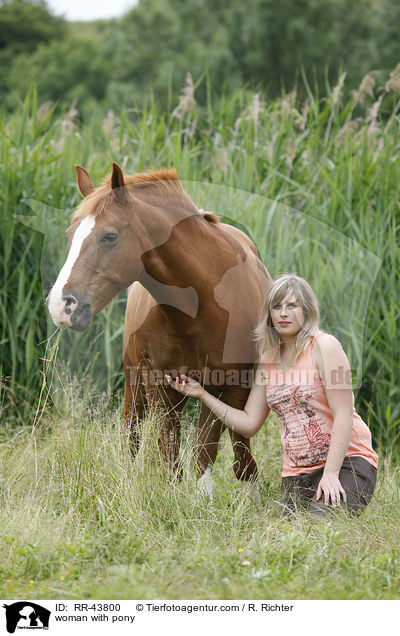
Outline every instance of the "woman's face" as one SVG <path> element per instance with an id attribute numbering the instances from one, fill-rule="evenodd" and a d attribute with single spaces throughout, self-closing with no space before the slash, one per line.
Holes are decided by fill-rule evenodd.
<path id="1" fill-rule="evenodd" d="M 284 339 L 285 336 L 296 336 L 304 322 L 304 312 L 293 291 L 289 291 L 285 297 L 280 302 L 273 305 L 270 310 L 271 317 L 273 326 L 282 337 Z"/>

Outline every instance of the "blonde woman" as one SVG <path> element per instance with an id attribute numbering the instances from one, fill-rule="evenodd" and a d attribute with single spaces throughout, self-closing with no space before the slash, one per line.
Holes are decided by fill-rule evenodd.
<path id="1" fill-rule="evenodd" d="M 249 439 L 261 428 L 272 408 L 283 424 L 282 436 L 283 454 L 282 491 L 288 504 L 298 501 L 306 504 L 311 512 L 322 512 L 325 506 L 337 507 L 343 503 L 348 510 L 358 512 L 369 503 L 376 481 L 377 455 L 372 447 L 370 430 L 355 410 L 349 362 L 338 340 L 334 336 L 319 331 L 319 310 L 315 295 L 309 284 L 301 277 L 286 274 L 275 281 L 266 297 L 261 317 L 255 333 L 259 358 L 254 382 L 243 411 L 229 406 L 207 392 L 201 384 L 185 375 L 175 378 L 166 375 L 167 382 L 179 392 L 203 400 L 213 413 L 229 427 Z"/>

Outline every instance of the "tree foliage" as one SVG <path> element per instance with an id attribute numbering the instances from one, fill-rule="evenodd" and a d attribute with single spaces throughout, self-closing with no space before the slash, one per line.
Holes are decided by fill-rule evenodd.
<path id="1" fill-rule="evenodd" d="M 10 2 L 2 2 L 0 5 L 0 52 L 7 49 L 15 55 L 21 53 L 30 53 L 40 44 L 64 37 L 66 33 L 66 27 L 62 19 L 54 16 L 49 12 L 44 2 L 34 3 L 21 0 L 13 0 Z"/>
<path id="2" fill-rule="evenodd" d="M 271 98 L 293 88 L 301 72 L 313 79 L 320 94 L 327 94 L 326 82 L 335 82 L 341 69 L 347 71 L 346 86 L 350 92 L 371 69 L 378 69 L 387 75 L 400 60 L 400 8 L 397 0 L 333 0 L 253 0 L 245 3 L 241 0 L 142 0 L 119 19 L 94 23 L 89 27 L 80 24 L 78 31 L 59 18 L 52 16 L 43 1 L 34 3 L 21 0 L 0 3 L 0 94 L 11 108 L 24 94 L 30 81 L 38 85 L 39 100 L 68 100 L 76 96 L 83 102 L 105 99 L 109 106 L 117 108 L 153 94 L 164 106 L 170 94 L 178 92 L 189 70 L 196 81 L 206 69 L 211 79 L 211 86 L 219 92 L 234 92 L 244 85 L 254 89 L 267 89 Z"/>
<path id="3" fill-rule="evenodd" d="M 54 100 L 70 102 L 77 98 L 81 103 L 90 99 L 100 100 L 104 98 L 108 77 L 107 67 L 97 49 L 95 43 L 85 39 L 76 39 L 71 37 L 38 46 L 34 53 L 28 56 L 22 54 L 16 57 L 9 73 L 9 81 L 11 86 L 17 86 L 22 95 L 26 93 L 33 80 L 36 85 L 41 101 Z M 8 97 L 10 105 L 14 104 L 12 95 Z M 39 71 L 45 68 L 45 73 Z"/>

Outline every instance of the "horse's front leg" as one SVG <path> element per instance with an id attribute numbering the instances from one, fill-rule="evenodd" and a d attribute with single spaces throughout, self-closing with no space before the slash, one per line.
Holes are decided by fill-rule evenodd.
<path id="1" fill-rule="evenodd" d="M 162 415 L 162 423 L 158 443 L 161 455 L 164 459 L 174 470 L 180 479 L 183 474 L 183 468 L 181 464 L 179 455 L 181 430 L 180 423 L 180 416 L 187 398 L 170 387 L 162 384 L 156 386 L 149 384 L 147 386 L 147 398 L 149 405 L 155 405 L 160 408 Z"/>
<path id="2" fill-rule="evenodd" d="M 249 439 L 229 429 L 234 455 L 234 461 L 233 468 L 235 475 L 240 482 L 256 481 L 258 477 L 258 469 L 250 448 L 250 443 Z"/>
<path id="3" fill-rule="evenodd" d="M 229 429 L 234 455 L 234 460 L 233 469 L 240 485 L 252 501 L 256 504 L 260 504 L 260 499 L 258 479 L 258 471 L 256 463 L 251 452 L 249 439 L 245 438 Z"/>
<path id="4" fill-rule="evenodd" d="M 234 455 L 234 461 L 233 468 L 235 475 L 238 480 L 240 485 L 254 503 L 259 504 L 260 502 L 258 479 L 258 471 L 256 463 L 251 451 L 250 440 L 239 434 L 231 429 L 229 429 Z M 226 393 L 223 399 L 233 407 L 242 410 L 247 402 L 249 391 L 246 387 L 235 387 L 235 392 Z"/>
<path id="5" fill-rule="evenodd" d="M 146 400 L 145 392 L 146 390 L 144 380 L 141 371 L 141 365 L 133 365 L 126 355 L 124 359 L 124 373 L 125 377 L 124 400 L 124 413 L 123 422 L 124 428 L 129 436 L 130 448 L 133 456 L 135 456 L 138 450 L 140 441 L 139 434 L 139 421 L 143 418 Z"/>
<path id="6" fill-rule="evenodd" d="M 197 487 L 199 495 L 209 497 L 210 501 L 213 501 L 212 482 L 212 468 L 217 455 L 220 437 L 225 427 L 220 420 L 216 418 L 208 408 L 202 403 L 197 431 Z"/>

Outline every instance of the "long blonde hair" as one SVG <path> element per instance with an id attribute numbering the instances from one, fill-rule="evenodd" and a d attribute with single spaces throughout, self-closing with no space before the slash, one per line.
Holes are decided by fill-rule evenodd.
<path id="1" fill-rule="evenodd" d="M 316 297 L 308 282 L 295 274 L 284 274 L 275 280 L 266 297 L 264 302 L 260 319 L 253 333 L 256 344 L 259 360 L 263 359 L 266 362 L 272 362 L 280 351 L 281 340 L 279 334 L 273 326 L 270 311 L 274 305 L 281 302 L 289 292 L 293 292 L 297 300 L 302 307 L 304 314 L 304 321 L 297 335 L 296 342 L 296 360 L 306 348 L 319 328 L 320 314 Z"/>

